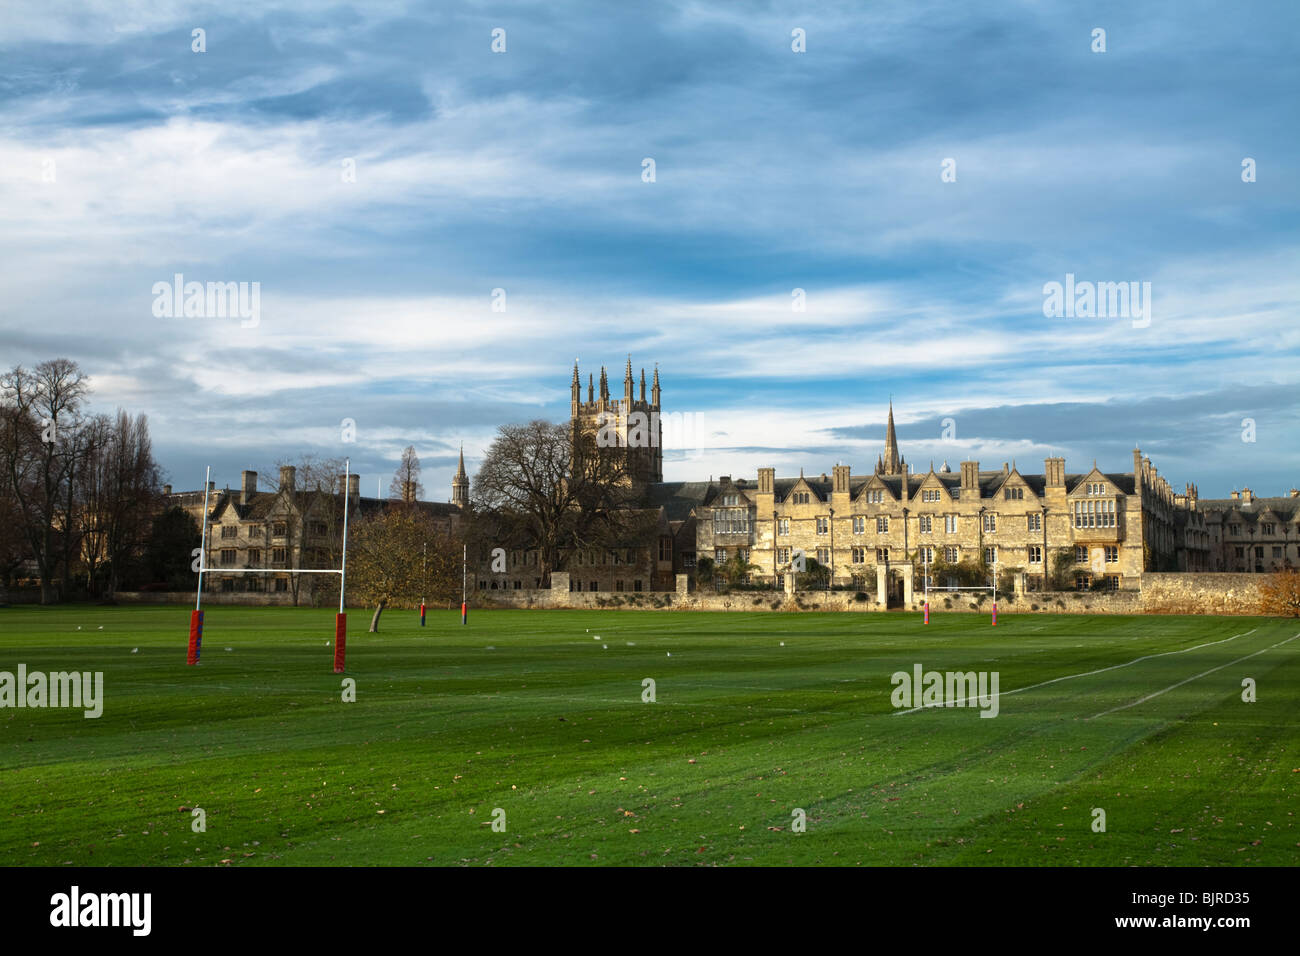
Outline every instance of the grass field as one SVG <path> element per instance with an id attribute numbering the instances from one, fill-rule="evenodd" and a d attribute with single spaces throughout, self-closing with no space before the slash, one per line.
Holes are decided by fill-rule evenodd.
<path id="1" fill-rule="evenodd" d="M 456 612 L 433 611 L 422 630 L 414 612 L 387 612 L 380 635 L 365 634 L 368 613 L 351 613 L 347 676 L 356 680 L 356 702 L 342 702 L 341 677 L 333 674 L 330 610 L 210 608 L 201 667 L 185 666 L 188 609 L 177 607 L 0 608 L 0 671 L 103 671 L 103 717 L 87 720 L 79 710 L 0 709 L 0 863 L 11 865 L 573 864 L 1154 865 L 1294 865 L 1300 845 L 1300 655 L 1299 622 L 1265 618 L 1024 616 L 937 615 L 928 628 L 914 615 L 473 610 L 466 628 Z M 975 708 L 931 708 L 905 714 L 891 706 L 891 673 L 923 669 L 999 672 L 1000 713 L 988 720 Z M 1242 680 L 1257 681 L 1258 702 L 1242 702 Z M 191 832 L 193 807 L 206 812 L 206 833 Z M 1093 807 L 1105 810 L 1106 832 L 1093 832 Z M 806 811 L 806 832 L 792 832 L 794 809 Z M 655 702 L 642 702 L 644 677 L 655 680 Z M 491 827 L 496 808 L 505 810 L 505 833 Z"/>

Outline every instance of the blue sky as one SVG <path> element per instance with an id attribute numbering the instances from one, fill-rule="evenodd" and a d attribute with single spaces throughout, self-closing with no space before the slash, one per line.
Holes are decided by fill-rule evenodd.
<path id="1" fill-rule="evenodd" d="M 838 461 L 871 470 L 892 394 L 903 455 L 917 468 L 969 458 L 1041 471 L 1043 456 L 1065 454 L 1068 470 L 1128 470 L 1136 443 L 1179 490 L 1190 479 L 1209 497 L 1246 485 L 1270 495 L 1300 484 L 1300 205 L 1298 139 L 1300 4 L 1281 2 L 1076 3 L 1023 0 L 970 4 L 907 1 L 839 4 L 287 3 L 8 3 L 0 37 L 0 365 L 68 355 L 94 376 L 96 405 L 148 413 L 159 458 L 177 487 L 199 487 L 207 463 L 219 485 L 303 454 L 353 456 L 367 491 L 387 482 L 405 445 L 417 447 L 428 497 L 444 501 L 461 442 L 471 474 L 499 423 L 566 416 L 573 358 L 588 372 L 607 364 L 619 393 L 624 362 L 661 370 L 665 411 L 685 416 L 665 465 L 668 479 L 828 470 Z M 260 320 L 254 328 L 228 317 L 155 317 L 152 287 L 178 273 L 191 281 L 260 283 Z M 1044 285 L 1071 274 L 1081 281 L 1151 283 L 1150 325 L 1115 317 L 1044 317 Z M 356 420 L 356 442 L 342 442 L 342 419 Z M 806 31 L 806 53 L 791 51 L 793 29 Z M 505 29 L 506 52 L 491 51 L 493 29 Z M 1106 30 L 1106 52 L 1092 52 L 1094 28 Z M 205 30 L 206 52 L 192 52 L 193 29 Z M 1242 182 L 1244 158 L 1255 160 L 1257 181 Z M 944 159 L 955 160 L 956 181 L 941 180 Z M 642 181 L 644 158 L 655 160 L 655 182 Z M 794 288 L 805 290 L 806 311 L 792 310 Z"/>

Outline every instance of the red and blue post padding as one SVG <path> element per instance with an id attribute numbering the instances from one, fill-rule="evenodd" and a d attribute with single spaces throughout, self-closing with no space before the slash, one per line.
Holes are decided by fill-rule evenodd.
<path id="1" fill-rule="evenodd" d="M 203 620 L 204 612 L 197 609 L 192 611 L 191 616 L 187 664 L 192 666 L 198 664 L 200 658 Z"/>
<path id="2" fill-rule="evenodd" d="M 928 626 L 930 617 L 930 610 L 929 603 L 925 601 L 924 606 L 924 618 L 923 623 Z"/>
<path id="3" fill-rule="evenodd" d="M 337 613 L 336 618 L 336 626 L 334 664 L 334 670 L 336 674 L 344 672 L 345 662 L 346 630 L 346 613 Z"/>
<path id="4" fill-rule="evenodd" d="M 463 601 L 461 608 L 462 619 L 462 623 L 464 626 L 467 622 L 467 603 Z"/>
<path id="5" fill-rule="evenodd" d="M 421 627 L 426 626 L 426 605 L 422 602 L 420 606 L 419 618 Z"/>
<path id="6" fill-rule="evenodd" d="M 995 601 L 992 606 L 992 620 L 991 622 L 994 627 L 997 623 L 997 606 Z"/>

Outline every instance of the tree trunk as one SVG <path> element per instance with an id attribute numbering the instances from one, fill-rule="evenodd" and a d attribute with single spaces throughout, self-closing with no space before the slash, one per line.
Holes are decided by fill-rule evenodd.
<path id="1" fill-rule="evenodd" d="M 369 629 L 370 633 L 378 633 L 380 617 L 387 601 L 381 601 L 375 609 Z"/>

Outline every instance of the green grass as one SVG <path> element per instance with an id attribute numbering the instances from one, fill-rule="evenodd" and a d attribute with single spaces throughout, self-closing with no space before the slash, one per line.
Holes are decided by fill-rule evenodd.
<path id="1" fill-rule="evenodd" d="M 0 863 L 11 865 L 413 864 L 1292 865 L 1298 850 L 1300 647 L 1300 622 L 1259 618 L 1003 615 L 994 629 L 984 615 L 936 613 L 928 628 L 915 615 L 636 612 L 473 611 L 465 628 L 456 612 L 432 611 L 423 630 L 413 612 L 387 612 L 382 635 L 366 635 L 367 612 L 352 612 L 347 676 L 357 681 L 357 701 L 341 702 L 341 678 L 332 673 L 332 612 L 312 609 L 209 609 L 201 667 L 185 666 L 188 609 L 172 607 L 0 608 L 0 669 L 103 671 L 106 702 L 97 721 L 70 710 L 0 709 Z M 998 670 L 1002 695 L 997 719 L 982 719 L 974 708 L 941 708 L 900 715 L 890 705 L 890 674 L 919 662 L 927 670 Z M 1219 643 L 1017 693 L 1018 688 L 1210 642 Z M 207 832 L 191 832 L 191 807 L 206 811 Z M 1258 703 L 1241 702 L 1244 677 L 1257 681 Z M 642 679 L 656 680 L 657 702 L 642 703 Z M 793 809 L 806 810 L 807 832 L 791 832 Z M 1092 832 L 1094 806 L 1106 811 L 1106 833 Z M 506 832 L 492 831 L 493 808 L 506 811 Z M 1185 680 L 1149 701 L 1097 716 Z"/>

